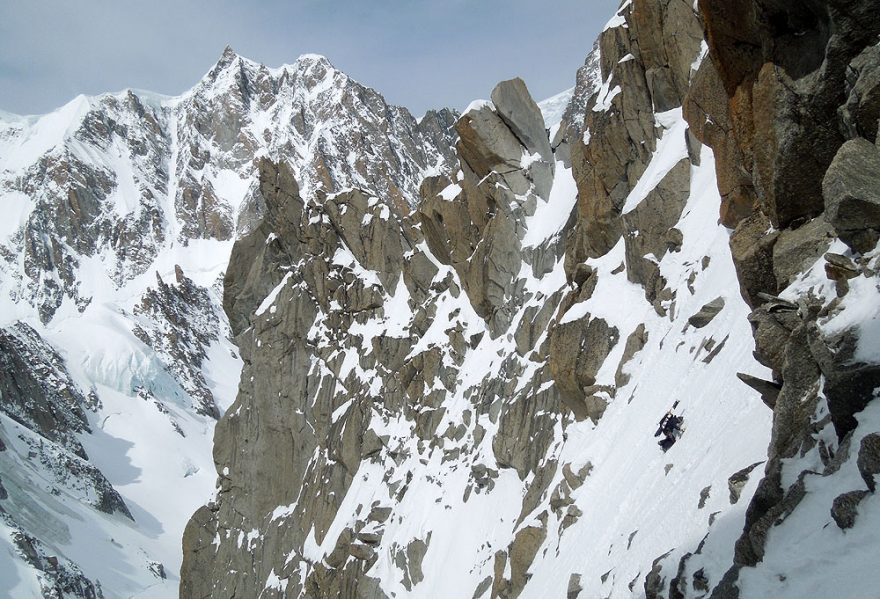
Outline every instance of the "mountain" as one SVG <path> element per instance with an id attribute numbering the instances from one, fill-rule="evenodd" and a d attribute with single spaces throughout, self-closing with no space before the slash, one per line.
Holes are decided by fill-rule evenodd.
<path id="1" fill-rule="evenodd" d="M 215 430 L 218 494 L 195 513 L 184 534 L 181 596 L 414 597 L 715 597 L 874 596 L 879 581 L 875 567 L 878 406 L 877 189 L 877 14 L 870 3 L 666 2 L 627 0 L 605 27 L 553 135 L 522 80 L 504 81 L 457 119 L 457 170 L 424 180 L 415 210 L 404 210 L 382 195 L 354 190 L 315 201 L 302 195 L 294 173 L 284 164 L 260 162 L 260 185 L 267 210 L 259 225 L 235 243 L 224 283 L 224 305 L 244 361 L 239 395 Z M 683 432 L 667 452 L 658 446 L 659 424 L 668 410 L 683 418 Z"/>
<path id="2" fill-rule="evenodd" d="M 503 82 L 460 114 L 439 110 L 417 121 L 312 55 L 279 69 L 267 69 L 227 51 L 201 82 L 178 99 L 134 92 L 77 100 L 45 118 L 0 114 L 0 198 L 12 219 L 2 230 L 0 367 L 0 545 L 12 559 L 0 561 L 0 574 L 13 596 L 352 597 L 749 599 L 875 595 L 880 457 L 880 284 L 880 153 L 877 136 L 880 119 L 880 12 L 867 0 L 827 2 L 626 0 L 606 25 L 567 92 L 538 104 L 519 78 Z M 660 425 L 670 411 L 684 420 L 671 446 Z"/>
<path id="3" fill-rule="evenodd" d="M 417 201 L 422 176 L 450 169 L 456 114 L 447 110 L 429 112 L 419 122 L 403 108 L 388 105 L 378 93 L 348 78 L 321 56 L 302 56 L 293 64 L 271 70 L 227 50 L 196 87 L 174 99 L 134 90 L 94 97 L 80 96 L 54 113 L 34 118 L 3 114 L 0 120 L 0 200 L 7 214 L 0 232 L 0 419 L 3 547 L 12 558 L 4 561 L 2 577 L 13 595 L 127 596 L 148 591 L 161 597 L 176 593 L 183 525 L 193 510 L 211 494 L 214 482 L 210 448 L 215 421 L 235 398 L 241 364 L 223 308 L 222 282 L 234 240 L 254 227 L 264 210 L 256 179 L 261 156 L 285 161 L 303 184 L 303 194 L 317 199 L 355 187 L 374 190 L 402 209 Z"/>

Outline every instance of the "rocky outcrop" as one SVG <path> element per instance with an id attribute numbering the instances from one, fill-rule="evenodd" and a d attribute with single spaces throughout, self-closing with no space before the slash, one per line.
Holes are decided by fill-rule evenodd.
<path id="1" fill-rule="evenodd" d="M 76 564 L 65 559 L 52 555 L 52 551 L 43 544 L 36 538 L 19 529 L 15 529 L 11 536 L 16 549 L 27 563 L 37 572 L 38 584 L 43 597 L 72 597 L 78 599 L 100 599 L 104 596 L 100 585 L 88 579 Z M 0 514 L 0 519 L 7 520 L 4 514 Z"/>
<path id="2" fill-rule="evenodd" d="M 305 200 L 289 167 L 263 160 L 259 165 L 262 220 L 235 244 L 225 280 L 224 305 L 246 365 L 238 399 L 216 428 L 215 459 L 221 476 L 217 501 L 196 512 L 185 533 L 181 596 L 226 595 L 233 589 L 258 589 L 274 575 L 286 580 L 286 592 L 330 596 L 336 593 L 384 597 L 367 572 L 376 562 L 387 516 L 361 514 L 356 525 L 338 532 L 333 527 L 354 477 L 370 464 L 386 464 L 388 492 L 399 501 L 405 495 L 413 461 L 425 450 L 443 450 L 444 460 L 477 451 L 491 422 L 502 432 L 485 440 L 501 467 L 514 468 L 522 479 L 535 472 L 553 437 L 546 435 L 561 410 L 557 392 L 536 389 L 548 380 L 545 373 L 518 391 L 511 379 L 523 372 L 522 357 L 515 353 L 502 359 L 501 371 L 469 384 L 473 403 L 457 426 L 449 423 L 444 399 L 469 375 L 460 369 L 467 353 L 509 329 L 513 317 L 532 299 L 520 278 L 521 265 L 532 257 L 520 244 L 538 202 L 547 202 L 555 168 L 540 113 L 521 80 L 501 83 L 493 93 L 493 101 L 465 114 L 458 122 L 460 166 L 456 184 L 445 178 L 428 179 L 422 187 L 425 197 L 417 212 L 418 226 L 394 199 L 356 190 Z M 421 582 L 420 562 L 430 547 L 430 539 L 392 552 L 409 588 Z M 498 472 L 476 463 L 464 497 L 491 489 Z M 254 563 L 232 530 L 257 530 L 264 557 Z M 420 448 L 416 454 L 410 440 L 381 433 L 396 419 L 410 423 Z M 522 543 L 514 543 L 516 585 L 521 585 L 537 546 L 520 556 Z M 325 561 L 315 560 L 310 543 L 333 545 Z M 453 306 L 459 296 L 480 319 L 479 324 Z M 538 332 L 521 340 L 523 354 L 534 351 Z M 260 489 L 244 502 L 239 497 L 240 489 Z M 524 395 L 541 397 L 538 403 L 523 402 Z M 552 308 L 539 318 L 545 327 Z"/>
<path id="3" fill-rule="evenodd" d="M 521 241 L 526 231 L 525 219 L 534 214 L 538 203 L 548 201 L 553 179 L 555 164 L 540 112 L 521 79 L 499 83 L 492 93 L 492 102 L 479 103 L 465 113 L 455 126 L 460 138 L 456 148 L 461 156 L 460 169 L 455 181 L 447 178 L 427 179 L 422 185 L 423 199 L 417 213 L 429 247 L 437 258 L 456 269 L 475 311 L 489 323 L 491 335 L 498 336 L 510 326 L 512 316 L 523 303 L 523 293 L 516 285 L 524 253 Z"/>
<path id="4" fill-rule="evenodd" d="M 709 324 L 721 311 L 724 307 L 725 301 L 723 297 L 719 297 L 704 305 L 704 306 L 695 314 L 688 319 L 689 324 L 696 328 L 702 328 Z"/>
<path id="5" fill-rule="evenodd" d="M 224 283 L 224 305 L 245 364 L 238 399 L 218 424 L 214 455 L 219 482 L 216 498 L 194 514 L 185 532 L 181 596 L 398 596 L 434 592 L 440 571 L 456 597 L 532 597 L 548 588 L 580 596 L 623 594 L 643 585 L 659 596 L 690 577 L 708 589 L 709 579 L 687 569 L 704 544 L 668 550 L 653 562 L 638 565 L 625 555 L 650 535 L 605 533 L 591 510 L 638 471 L 655 482 L 678 477 L 674 447 L 664 465 L 651 433 L 668 405 L 670 389 L 639 388 L 651 359 L 660 379 L 672 363 L 683 380 L 706 369 L 719 376 L 726 344 L 749 360 L 739 341 L 712 337 L 743 305 L 706 282 L 728 281 L 710 245 L 727 234 L 710 222 L 699 233 L 687 213 L 712 191 L 696 173 L 707 155 L 681 118 L 681 107 L 700 54 L 701 20 L 688 4 L 639 1 L 624 6 L 598 42 L 602 76 L 593 90 L 576 91 L 569 115 L 585 114 L 583 124 L 568 123 L 571 171 L 560 143 L 548 141 L 540 113 L 520 80 L 501 83 L 486 101 L 475 103 L 456 121 L 458 168 L 422 182 L 422 201 L 411 214 L 391 194 L 362 190 L 310 195 L 288 164 L 261 160 L 254 198 L 260 209 L 236 243 Z M 784 350 L 798 307 L 766 309 L 767 345 L 780 348 L 779 376 L 793 377 L 800 363 Z M 720 513 L 736 514 L 751 498 L 748 468 L 731 478 L 730 501 L 704 495 L 694 509 L 712 508 L 708 528 Z M 553 567 L 573 557 L 572 546 L 618 564 L 628 575 L 571 570 L 561 577 Z M 609 418 L 629 443 L 642 444 L 630 429 L 646 433 L 650 464 L 620 464 L 621 447 L 604 437 Z M 805 414 L 779 393 L 791 413 L 777 434 L 794 446 Z M 822 253 L 825 227 L 788 246 Z M 797 249 L 791 249 L 778 278 L 798 275 Z M 434 522 L 468 522 L 468 531 L 446 526 Z M 755 456 L 723 473 L 725 477 L 760 458 Z M 615 502 L 638 496 L 628 486 Z M 766 290 L 760 280 L 753 292 L 757 302 Z M 771 260 L 767 271 L 775 286 L 778 277 Z M 805 372 L 803 389 L 814 382 Z"/>
<path id="6" fill-rule="evenodd" d="M 330 355 L 337 350 L 309 332 L 320 312 L 348 330 L 357 315 L 379 308 L 369 303 L 372 286 L 352 269 L 357 263 L 335 262 L 336 250 L 345 250 L 340 235 L 331 223 L 331 209 L 338 216 L 339 207 L 327 208 L 303 201 L 289 168 L 264 161 L 260 166 L 262 194 L 266 210 L 262 223 L 236 244 L 226 278 L 225 306 L 247 367 L 237 402 L 216 429 L 215 462 L 224 465 L 217 506 L 201 509 L 191 521 L 184 536 L 185 558 L 182 574 L 181 596 L 205 596 L 230 593 L 232 588 L 249 588 L 267 579 L 272 571 L 282 572 L 283 561 L 277 564 L 268 548 L 279 545 L 303 547 L 308 531 L 301 526 L 273 527 L 272 511 L 279 505 L 292 505 L 310 480 L 334 491 L 298 507 L 296 521 L 314 522 L 318 542 L 322 541 L 360 460 L 370 416 L 367 397 L 346 407 L 338 394 L 342 363 Z M 254 564 L 233 538 L 221 539 L 219 546 L 212 542 L 220 526 L 225 530 L 262 530 L 261 537 L 281 534 L 270 543 L 263 542 L 265 558 Z M 204 575 L 223 562 L 242 574 L 235 582 Z M 237 497 L 236 488 L 261 489 L 246 502 L 226 503 L 224 497 Z M 271 463 L 254 468 L 234 456 L 275 456 Z M 263 372 L 267 367 L 276 373 L 271 377 L 248 377 L 248 372 Z M 362 572 L 362 564 L 347 573 L 350 577 Z M 347 466 L 341 469 L 329 466 L 337 461 Z M 332 416 L 342 406 L 344 418 Z M 323 457 L 312 463 L 316 450 Z M 281 360 L 283 368 L 272 367 Z M 317 360 L 310 360 L 314 348 Z"/>
<path id="7" fill-rule="evenodd" d="M 9 328 L 0 330 L 0 411 L 43 437 L 61 446 L 82 459 L 89 459 L 78 437 L 78 433 L 91 432 L 86 412 L 89 402 L 73 381 L 62 359 L 56 351 L 43 340 L 33 328 L 23 323 L 18 323 Z"/>
<path id="8" fill-rule="evenodd" d="M 22 322 L 0 330 L 0 482 L 0 521 L 10 542 L 9 561 L 20 560 L 33 570 L 42 596 L 74 597 L 88 599 L 102 596 L 100 583 L 85 575 L 77 563 L 57 551 L 53 542 L 69 537 L 68 524 L 47 510 L 38 498 L 41 492 L 49 494 L 60 506 L 66 497 L 102 513 L 102 517 L 121 518 L 130 525 L 133 517 L 126 503 L 101 470 L 90 462 L 82 441 L 93 432 L 89 416 L 100 408 L 100 401 L 95 392 L 84 393 L 74 381 L 62 357 L 31 327 Z M 73 513 L 65 505 L 64 514 Z"/>
<path id="9" fill-rule="evenodd" d="M 553 328 L 550 338 L 548 364 L 566 405 L 578 419 L 589 418 L 594 421 L 598 421 L 605 409 L 607 401 L 598 393 L 593 394 L 589 392 L 596 382 L 596 375 L 612 349 L 619 342 L 619 331 L 600 318 L 594 318 L 565 323 Z"/>
<path id="10" fill-rule="evenodd" d="M 134 310 L 134 315 L 145 317 L 133 330 L 134 335 L 161 357 L 164 364 L 192 400 L 196 412 L 214 418 L 219 418 L 219 412 L 212 393 L 202 370 L 210 345 L 226 332 L 209 292 L 196 284 L 184 274 L 180 266 L 175 265 L 175 282 L 169 284 L 164 282 L 157 271 L 156 276 L 156 288 L 147 290 Z"/>
<path id="11" fill-rule="evenodd" d="M 621 218 L 627 198 L 650 162 L 662 130 L 657 130 L 654 114 L 681 106 L 689 85 L 691 66 L 699 51 L 702 34 L 701 24 L 693 10 L 684 3 L 635 2 L 623 5 L 599 39 L 602 88 L 588 101 L 582 135 L 571 143 L 572 162 L 579 193 L 578 218 L 567 258 L 569 277 L 573 266 L 587 258 L 601 256 L 611 249 L 623 234 L 625 228 Z"/>
<path id="12" fill-rule="evenodd" d="M 585 120 L 589 101 L 602 84 L 600 63 L 601 56 L 597 39 L 583 66 L 577 70 L 575 86 L 571 99 L 567 105 L 558 128 L 553 135 L 551 143 L 558 160 L 562 161 L 566 166 L 571 166 L 571 147 L 578 140 L 582 139 Z"/>
<path id="13" fill-rule="evenodd" d="M 733 228 L 731 250 L 744 297 L 754 309 L 751 317 L 759 360 L 773 369 L 779 394 L 771 403 L 775 427 L 764 476 L 750 505 L 732 568 L 711 597 L 724 598 L 740 596 L 735 582 L 741 567 L 758 567 L 767 547 L 767 527 L 781 522 L 805 500 L 804 477 L 818 473 L 785 464 L 784 459 L 816 453 L 825 455 L 823 476 L 832 476 L 849 457 L 844 446 L 859 427 L 855 416 L 873 400 L 879 366 L 854 349 L 865 340 L 858 321 L 844 327 L 827 327 L 846 307 L 851 285 L 868 284 L 877 277 L 870 259 L 850 260 L 873 250 L 878 240 L 875 209 L 876 133 L 876 42 L 880 21 L 871 2 L 785 4 L 746 1 L 729 3 L 699 2 L 706 28 L 710 57 L 702 63 L 688 96 L 686 114 L 697 137 L 714 149 L 722 200 L 721 221 Z M 824 271 L 834 284 L 822 290 L 802 284 L 803 273 L 815 265 L 838 238 L 849 246 L 846 255 L 826 254 Z M 835 498 L 832 515 L 841 528 L 854 526 L 854 507 L 864 495 L 859 490 Z M 815 436 L 825 428 L 834 432 L 831 450 Z M 838 463 L 827 456 L 839 450 Z"/>
<path id="14" fill-rule="evenodd" d="M 826 204 L 825 218 L 840 238 L 856 252 L 865 253 L 870 252 L 880 239 L 880 163 L 880 149 L 864 138 L 855 138 L 844 143 L 838 151 L 824 176 L 822 187 L 822 191 Z"/>

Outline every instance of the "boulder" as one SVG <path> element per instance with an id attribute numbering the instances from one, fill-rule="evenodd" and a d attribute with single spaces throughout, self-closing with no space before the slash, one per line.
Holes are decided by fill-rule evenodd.
<path id="1" fill-rule="evenodd" d="M 781 389 L 781 384 L 765 380 L 743 373 L 737 373 L 737 377 L 744 383 L 756 391 L 761 394 L 762 401 L 771 409 L 775 407 L 778 396 Z"/>
<path id="2" fill-rule="evenodd" d="M 875 391 L 880 385 L 880 365 L 865 362 L 857 358 L 861 334 L 858 328 L 848 328 L 833 335 L 827 336 L 821 334 L 817 329 L 813 329 L 809 338 L 809 349 L 825 380 L 823 388 L 831 418 L 840 441 L 859 424 L 855 415 L 861 411 L 876 397 Z"/>
<path id="3" fill-rule="evenodd" d="M 638 352 L 642 350 L 647 343 L 648 339 L 648 334 L 644 323 L 640 323 L 634 331 L 628 336 L 625 346 L 624 351 L 615 374 L 615 384 L 618 388 L 627 384 L 630 379 L 630 375 L 624 372 L 625 366 Z"/>
<path id="4" fill-rule="evenodd" d="M 773 247 L 772 265 L 778 288 L 783 290 L 807 267 L 816 261 L 828 249 L 833 237 L 833 230 L 822 217 L 816 218 L 797 228 L 780 231 L 776 242 Z"/>
<path id="5" fill-rule="evenodd" d="M 553 164 L 553 156 L 541 112 L 528 90 L 523 80 L 519 78 L 501 82 L 492 90 L 491 99 L 498 115 L 507 125 L 511 131 L 530 154 L 538 153 L 544 161 Z"/>
<path id="6" fill-rule="evenodd" d="M 578 420 L 589 418 L 597 419 L 604 410 L 604 402 L 599 405 L 595 397 L 589 400 L 584 390 L 595 384 L 595 377 L 606 358 L 619 340 L 619 331 L 600 318 L 587 318 L 555 326 L 550 335 L 550 354 L 548 360 L 548 365 L 566 406 L 573 411 Z"/>
<path id="7" fill-rule="evenodd" d="M 461 158 L 480 179 L 497 170 L 514 170 L 520 167 L 523 154 L 523 147 L 518 139 L 490 104 L 486 103 L 475 107 L 461 116 L 455 126 L 460 138 L 456 147 Z M 520 190 L 523 194 L 526 189 Z"/>
<path id="8" fill-rule="evenodd" d="M 801 320 L 796 311 L 796 307 L 787 307 L 766 302 L 751 313 L 748 318 L 752 326 L 756 349 L 754 355 L 761 364 L 773 370 L 775 379 L 780 381 L 781 373 L 783 368 L 786 344 L 794 329 L 801 324 Z"/>
<path id="9" fill-rule="evenodd" d="M 566 595 L 566 599 L 578 599 L 583 589 L 581 582 L 581 575 L 574 573 L 570 576 Z"/>
<path id="10" fill-rule="evenodd" d="M 680 231 L 671 232 L 680 219 L 690 192 L 690 176 L 691 166 L 686 158 L 676 164 L 647 196 L 631 211 L 623 215 L 625 231 L 624 237 L 628 279 L 645 287 L 647 300 L 652 303 L 659 294 L 665 282 L 659 276 L 656 262 L 662 259 L 671 245 L 680 247 L 681 243 L 675 238 L 682 235 Z"/>
<path id="11" fill-rule="evenodd" d="M 772 226 L 768 218 L 759 211 L 740 222 L 730 239 L 731 253 L 739 280 L 743 298 L 751 307 L 755 307 L 761 303 L 758 294 L 762 292 L 774 295 L 778 292 L 778 285 L 773 266 L 773 248 L 779 236 L 778 232 L 773 232 Z"/>
<path id="12" fill-rule="evenodd" d="M 831 510 L 830 510 L 832 517 L 839 528 L 845 530 L 853 527 L 858 513 L 858 507 L 861 501 L 870 493 L 864 490 L 857 490 L 841 494 L 834 499 Z"/>
<path id="13" fill-rule="evenodd" d="M 721 311 L 725 305 L 725 301 L 723 297 L 718 297 L 703 306 L 699 311 L 688 319 L 688 323 L 692 326 L 698 329 L 707 326 Z"/>
<path id="14" fill-rule="evenodd" d="M 872 433 L 863 438 L 860 445 L 857 461 L 858 469 L 868 488 L 873 493 L 876 489 L 875 475 L 880 473 L 880 433 Z"/>
<path id="15" fill-rule="evenodd" d="M 351 556 L 358 560 L 362 560 L 364 561 L 372 559 L 375 555 L 375 550 L 367 544 L 354 543 L 349 546 L 349 552 Z"/>
<path id="16" fill-rule="evenodd" d="M 471 222 L 466 197 L 456 201 L 450 201 L 441 196 L 442 192 L 454 183 L 446 177 L 427 177 L 421 187 L 422 201 L 417 210 L 416 214 L 426 241 L 433 255 L 442 263 L 450 265 L 466 261 L 473 251 L 479 240 L 479 228 Z"/>
<path id="17" fill-rule="evenodd" d="M 783 365 L 781 375 L 784 382 L 774 407 L 773 428 L 769 456 L 787 458 L 798 454 L 805 444 L 814 444 L 810 427 L 818 400 L 819 383 L 822 372 L 817 364 L 810 347 L 810 336 L 814 325 L 804 324 L 794 330 L 784 348 Z"/>
<path id="18" fill-rule="evenodd" d="M 845 105 L 838 109 L 849 137 L 862 137 L 876 143 L 880 116 L 880 47 L 874 45 L 867 48 L 851 62 L 847 75 L 848 98 Z"/>
<path id="19" fill-rule="evenodd" d="M 736 504 L 740 497 L 742 491 L 748 481 L 753 470 L 764 462 L 758 462 L 738 471 L 729 477 L 728 481 L 729 497 L 731 505 Z"/>
<path id="20" fill-rule="evenodd" d="M 541 527 L 529 526 L 522 529 L 517 533 L 510 547 L 511 597 L 516 597 L 523 589 L 529 578 L 528 570 L 547 534 L 545 523 Z M 546 520 L 546 513 L 543 518 Z"/>
<path id="21" fill-rule="evenodd" d="M 856 251 L 864 253 L 873 249 L 880 237 L 880 148 L 862 138 L 846 141 L 836 154 L 823 180 L 822 191 L 825 201 L 825 217 L 838 234 L 840 238 Z"/>

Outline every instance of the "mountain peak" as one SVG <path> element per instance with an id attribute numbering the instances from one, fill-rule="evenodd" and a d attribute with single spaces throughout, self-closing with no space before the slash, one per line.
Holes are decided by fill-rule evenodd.
<path id="1" fill-rule="evenodd" d="M 224 49 L 219 60 L 218 59 L 217 65 L 228 65 L 235 61 L 239 56 L 230 45 L 227 44 Z"/>
<path id="2" fill-rule="evenodd" d="M 335 68 L 326 56 L 319 54 L 311 53 L 307 53 L 299 56 L 296 61 L 297 65 L 311 66 L 312 65 L 321 65 L 330 68 Z"/>

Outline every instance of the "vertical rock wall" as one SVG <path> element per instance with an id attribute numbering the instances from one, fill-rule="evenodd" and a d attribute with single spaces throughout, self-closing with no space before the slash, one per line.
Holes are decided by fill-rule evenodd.
<path id="1" fill-rule="evenodd" d="M 703 0 L 698 4 L 705 23 L 709 50 L 686 100 L 686 115 L 695 134 L 714 149 L 722 202 L 721 221 L 733 229 L 730 244 L 744 298 L 750 303 L 757 358 L 774 372 L 772 382 L 749 381 L 761 389 L 773 411 L 773 433 L 763 479 L 751 503 L 732 567 L 711 597 L 751 596 L 747 590 L 772 577 L 762 561 L 774 562 L 771 529 L 802 509 L 825 509 L 841 528 L 840 504 L 852 513 L 868 488 L 837 487 L 833 505 L 818 492 L 807 492 L 808 485 L 835 488 L 835 475 L 861 455 L 855 441 L 874 432 L 879 423 L 859 414 L 875 399 L 880 382 L 880 356 L 870 349 L 878 342 L 866 324 L 876 316 L 876 307 L 851 318 L 846 314 L 876 303 L 878 220 L 878 190 L 880 186 L 877 140 L 880 57 L 877 45 L 880 15 L 874 2 L 719 2 Z M 822 529 L 823 521 L 807 525 Z M 809 482 L 825 476 L 829 482 Z"/>

